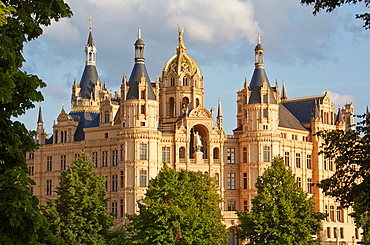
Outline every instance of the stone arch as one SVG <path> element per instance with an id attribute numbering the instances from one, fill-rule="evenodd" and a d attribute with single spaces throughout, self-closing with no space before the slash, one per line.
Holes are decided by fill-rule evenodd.
<path id="1" fill-rule="evenodd" d="M 200 149 L 201 152 L 203 152 L 203 159 L 209 159 L 209 132 L 208 128 L 201 124 L 197 124 L 192 127 L 190 131 L 190 141 L 189 154 L 190 158 L 194 158 L 194 154 L 196 151 L 196 145 L 197 145 L 195 140 L 196 134 L 199 134 L 202 145 L 202 147 Z"/>

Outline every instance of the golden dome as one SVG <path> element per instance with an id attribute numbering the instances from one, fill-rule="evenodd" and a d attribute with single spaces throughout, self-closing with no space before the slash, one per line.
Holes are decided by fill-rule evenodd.
<path id="1" fill-rule="evenodd" d="M 198 65 L 192 58 L 187 55 L 186 54 L 186 48 L 183 41 L 182 37 L 183 31 L 184 33 L 184 28 L 180 29 L 179 27 L 179 44 L 177 48 L 176 47 L 177 53 L 176 55 L 175 55 L 167 61 L 162 71 L 162 78 L 166 78 L 168 74 L 172 72 L 172 73 L 178 75 L 176 76 L 181 76 L 182 73 L 187 73 L 191 76 L 193 76 L 197 74 L 201 77 L 201 71 Z"/>

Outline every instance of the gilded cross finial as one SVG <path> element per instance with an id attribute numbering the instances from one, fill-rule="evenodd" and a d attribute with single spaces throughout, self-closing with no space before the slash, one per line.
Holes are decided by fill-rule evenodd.
<path id="1" fill-rule="evenodd" d="M 92 23 L 93 19 L 91 17 L 87 19 L 86 20 L 90 22 L 90 31 L 92 31 Z"/>

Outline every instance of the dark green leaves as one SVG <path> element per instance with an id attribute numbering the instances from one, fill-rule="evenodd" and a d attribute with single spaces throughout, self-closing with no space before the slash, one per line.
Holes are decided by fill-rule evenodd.
<path id="1" fill-rule="evenodd" d="M 150 181 L 148 190 L 144 199 L 138 202 L 140 211 L 138 215 L 130 215 L 129 218 L 133 223 L 128 227 L 133 234 L 133 243 L 136 244 L 195 244 L 197 245 L 208 244 L 212 245 L 225 244 L 226 232 L 225 226 L 222 223 L 222 218 L 220 206 L 221 199 L 218 193 L 218 188 L 215 180 L 199 172 L 190 172 L 183 170 L 177 172 L 165 165 L 156 178 Z"/>
<path id="2" fill-rule="evenodd" d="M 256 187 L 258 190 L 258 194 L 252 201 L 253 206 L 251 212 L 237 212 L 241 223 L 239 226 L 242 230 L 238 231 L 238 237 L 244 239 L 249 239 L 250 244 L 320 244 L 312 238 L 321 230 L 320 221 L 324 219 L 324 214 L 315 212 L 313 204 L 312 198 L 308 198 L 307 194 L 300 188 L 299 188 L 291 171 L 286 168 L 281 157 L 274 159 L 272 166 L 265 170 L 264 174 L 257 179 Z"/>

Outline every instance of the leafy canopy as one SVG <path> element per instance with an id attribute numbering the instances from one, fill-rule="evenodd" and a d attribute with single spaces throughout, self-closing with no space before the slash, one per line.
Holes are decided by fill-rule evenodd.
<path id="1" fill-rule="evenodd" d="M 272 164 L 257 180 L 256 187 L 258 190 L 258 194 L 252 201 L 253 206 L 251 211 L 241 211 L 237 212 L 240 222 L 239 229 L 237 232 L 239 238 L 244 239 L 251 244 L 274 244 L 278 245 L 283 244 L 319 244 L 319 242 L 313 238 L 321 229 L 320 221 L 324 219 L 325 215 L 321 213 L 315 212 L 312 199 L 299 187 L 291 170 L 286 168 L 281 157 L 275 157 Z"/>
<path id="2" fill-rule="evenodd" d="M 0 4 L 0 120 L 0 211 L 0 244 L 37 244 L 44 243 L 51 239 L 47 231 L 48 225 L 45 217 L 40 214 L 38 207 L 38 201 L 28 188 L 36 183 L 27 176 L 26 152 L 36 150 L 36 144 L 32 139 L 33 133 L 29 132 L 23 124 L 12 119 L 24 113 L 28 109 L 34 107 L 34 102 L 40 101 L 44 98 L 38 90 L 46 85 L 37 76 L 28 74 L 20 69 L 24 61 L 22 54 L 23 46 L 25 42 L 33 40 L 42 34 L 42 27 L 50 24 L 52 20 L 56 21 L 64 17 L 70 17 L 72 13 L 68 5 L 62 0 L 40 0 L 36 1 L 26 0 L 2 0 Z"/>
<path id="3" fill-rule="evenodd" d="M 131 223 L 128 228 L 133 234 L 132 240 L 134 244 L 156 244 L 160 245 L 189 244 L 199 245 L 208 244 L 213 245 L 226 244 L 226 236 L 227 232 L 225 227 L 222 223 L 222 218 L 220 204 L 222 201 L 218 192 L 218 187 L 215 180 L 200 172 L 192 172 L 181 170 L 178 172 L 165 165 L 155 179 L 150 180 L 148 189 L 144 199 L 138 202 L 139 208 L 139 214 L 129 215 L 128 217 Z"/>
<path id="4" fill-rule="evenodd" d="M 60 181 L 60 185 L 57 189 L 58 198 L 54 200 L 47 200 L 47 206 L 41 207 L 50 224 L 50 229 L 54 235 L 62 240 L 67 244 L 106 244 L 106 235 L 113 221 L 113 215 L 106 211 L 105 206 L 107 201 L 106 196 L 107 192 L 104 186 L 105 176 L 100 177 L 94 171 L 93 163 L 84 154 L 73 162 L 74 166 L 69 167 L 67 171 L 61 172 Z"/>
<path id="5" fill-rule="evenodd" d="M 324 140 L 322 153 L 325 157 L 334 161 L 336 166 L 336 172 L 328 179 L 323 180 L 318 186 L 323 189 L 325 194 L 336 198 L 340 203 L 342 207 L 346 208 L 351 206 L 354 209 L 352 215 L 355 219 L 356 225 L 364 227 L 364 236 L 366 244 L 370 244 L 370 223 L 368 218 L 370 213 L 370 196 L 369 192 L 370 186 L 370 129 L 369 127 L 370 119 L 367 115 L 366 120 L 359 123 L 354 130 L 346 131 L 341 130 L 333 131 L 323 131 L 316 134 Z"/>
<path id="6" fill-rule="evenodd" d="M 327 12 L 332 12 L 337 8 L 345 4 L 352 5 L 363 3 L 367 9 L 368 8 L 370 7 L 370 1 L 368 0 L 301 0 L 301 4 L 308 5 L 313 5 L 314 10 L 313 13 L 315 15 L 321 11 L 321 10 L 325 10 Z M 363 27 L 366 29 L 370 29 L 370 14 L 366 12 L 365 13 L 359 14 L 355 14 L 356 19 L 360 19 L 364 21 Z"/>

